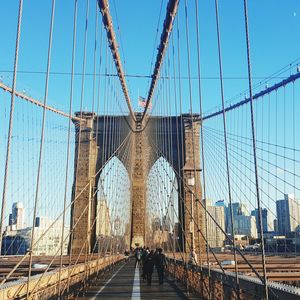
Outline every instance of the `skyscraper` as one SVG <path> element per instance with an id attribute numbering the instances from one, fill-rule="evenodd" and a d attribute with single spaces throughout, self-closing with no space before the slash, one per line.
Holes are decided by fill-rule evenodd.
<path id="1" fill-rule="evenodd" d="M 225 230 L 225 207 L 223 206 L 215 206 L 211 204 L 211 201 L 207 201 L 207 210 L 210 214 L 212 217 L 212 219 L 209 215 L 207 218 L 207 236 L 206 238 L 211 248 L 212 247 L 222 247 L 225 239 L 225 236 L 221 229 L 218 227 L 214 221 L 215 220 L 223 230 L 224 232 Z"/>
<path id="2" fill-rule="evenodd" d="M 237 216 L 248 216 L 250 215 L 245 204 L 237 202 L 233 202 L 235 203 L 232 203 L 232 208 L 233 216 L 234 220 Z M 231 225 L 231 206 L 230 203 L 227 208 L 226 206 L 225 212 L 226 233 L 230 233 L 232 232 Z"/>
<path id="3" fill-rule="evenodd" d="M 25 209 L 22 203 L 20 202 L 14 202 L 12 206 L 12 212 L 9 216 L 9 225 L 10 225 L 15 229 L 17 230 L 22 229 L 24 228 L 25 214 Z"/>
<path id="4" fill-rule="evenodd" d="M 276 201 L 276 206 L 278 225 L 278 233 L 281 234 L 285 235 L 296 230 L 294 229 L 299 225 L 300 221 L 300 204 L 298 200 L 296 200 L 293 194 L 284 194 L 284 199 Z"/>
<path id="5" fill-rule="evenodd" d="M 278 220 L 276 219 L 274 219 L 273 224 L 274 228 L 274 232 L 278 233 Z"/>
<path id="6" fill-rule="evenodd" d="M 268 210 L 266 208 L 262 208 L 261 210 L 262 216 L 262 224 L 263 228 L 262 228 L 264 233 L 268 232 L 272 230 L 273 226 L 271 227 L 268 216 Z M 259 222 L 259 211 L 260 210 L 256 209 L 251 212 L 251 216 L 254 216 L 256 220 L 257 231 L 258 229 L 258 232 L 260 227 Z"/>
<path id="7" fill-rule="evenodd" d="M 247 209 L 247 207 L 244 203 L 234 202 L 236 203 L 232 203 L 233 220 L 234 226 L 234 234 L 246 235 L 250 237 L 257 238 L 257 229 L 255 217 L 250 215 Z M 231 208 L 230 203 L 229 205 L 226 209 L 226 227 L 227 233 L 232 233 L 231 224 Z"/>
<path id="8" fill-rule="evenodd" d="M 245 235 L 252 238 L 257 238 L 257 230 L 255 217 L 253 216 L 237 215 L 239 216 L 234 216 L 234 233 L 237 234 L 241 235 Z"/>
<path id="9" fill-rule="evenodd" d="M 97 212 L 98 218 L 96 222 L 96 234 L 102 236 L 110 236 L 110 235 L 112 231 L 111 221 L 109 208 L 107 203 L 106 199 L 99 199 L 97 205 Z"/>

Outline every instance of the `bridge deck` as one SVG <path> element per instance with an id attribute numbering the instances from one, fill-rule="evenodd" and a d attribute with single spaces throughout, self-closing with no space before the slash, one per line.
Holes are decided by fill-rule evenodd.
<path id="1" fill-rule="evenodd" d="M 133 299 L 137 300 L 142 299 L 170 299 L 174 300 L 181 299 L 192 299 L 186 296 L 185 291 L 176 286 L 172 280 L 166 279 L 163 285 L 159 285 L 156 269 L 154 269 L 152 280 L 152 285 L 148 286 L 146 282 L 143 282 L 141 275 L 141 269 L 135 267 L 135 263 L 134 259 L 130 259 L 127 263 L 122 263 L 109 273 L 105 275 L 105 277 L 98 280 L 89 288 L 85 295 L 78 298 L 79 299 L 87 299 L 91 300 L 98 299 L 114 299 L 118 300 L 123 299 Z"/>

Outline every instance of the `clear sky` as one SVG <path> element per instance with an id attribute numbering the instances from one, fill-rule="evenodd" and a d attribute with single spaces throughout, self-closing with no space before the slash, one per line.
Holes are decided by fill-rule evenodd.
<path id="1" fill-rule="evenodd" d="M 249 4 L 249 19 L 253 73 L 254 77 L 264 78 L 300 57 L 300 4 L 298 0 L 281 1 L 283 0 L 267 1 L 251 0 Z M 121 34 L 121 42 L 118 35 L 123 62 L 126 62 L 125 67 L 126 73 L 136 75 L 150 75 L 152 55 L 158 44 L 155 39 L 161 4 L 160 0 L 149 1 L 131 0 L 126 1 L 112 0 L 109 5 L 113 17 L 116 33 L 118 24 Z M 246 77 L 246 66 L 245 35 L 243 13 L 243 1 L 220 1 L 220 13 L 222 48 L 225 82 L 225 95 L 227 100 L 247 88 L 247 81 L 243 79 L 229 79 L 230 77 L 241 78 Z M 50 0 L 32 0 L 24 2 L 24 11 L 21 38 L 19 70 L 28 71 L 45 71 L 48 40 L 48 35 L 51 4 Z M 201 51 L 202 57 L 201 64 L 203 80 L 204 106 L 206 111 L 220 104 L 218 79 L 207 79 L 211 77 L 218 77 L 216 28 L 214 10 L 214 1 L 199 1 L 200 17 Z M 70 72 L 72 35 L 73 1 L 56 1 L 56 14 L 53 41 L 52 72 Z M 1 4 L 0 17 L 1 38 L 0 49 L 0 74 L 5 78 L 12 75 L 3 71 L 12 70 L 14 53 L 18 0 L 5 1 Z M 51 75 L 49 102 L 66 110 L 69 82 L 69 77 L 65 75 Z M 18 80 L 18 89 L 24 89 L 33 96 L 38 97 L 43 96 L 44 80 L 43 75 L 21 74 Z M 84 18 L 86 1 L 80 0 L 79 5 L 76 72 L 81 72 L 82 58 Z M 92 52 L 94 36 L 95 1 L 90 1 L 89 32 L 87 66 L 87 73 L 92 73 L 93 67 L 93 57 Z M 148 79 L 140 78 L 128 78 L 128 85 L 134 104 L 136 104 L 138 93 L 145 97 L 148 89 Z M 183 1 L 181 1 L 179 12 L 182 36 L 184 32 Z M 162 21 L 165 16 L 166 0 L 162 0 L 162 9 L 158 36 L 160 36 Z M 192 38 L 195 27 L 191 16 L 190 28 Z M 190 10 L 194 10 L 194 0 L 188 0 Z M 183 67 L 182 76 L 187 75 L 187 71 Z M 192 68 L 192 73 L 196 75 L 196 68 Z M 86 98 L 90 95 L 87 87 Z"/>

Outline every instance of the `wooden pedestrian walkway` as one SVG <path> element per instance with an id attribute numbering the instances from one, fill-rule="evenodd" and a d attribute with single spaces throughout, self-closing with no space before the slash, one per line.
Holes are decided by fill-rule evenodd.
<path id="1" fill-rule="evenodd" d="M 126 299 L 142 300 L 147 299 L 147 300 L 154 299 L 156 300 L 161 299 L 170 299 L 174 300 L 181 299 L 189 299 L 186 295 L 184 290 L 182 290 L 175 284 L 173 280 L 166 279 L 163 285 L 158 285 L 158 278 L 156 269 L 154 269 L 152 280 L 152 285 L 148 286 L 146 282 L 143 282 L 141 275 L 141 269 L 135 267 L 135 260 L 131 258 L 128 262 L 120 264 L 102 278 L 94 282 L 94 283 L 83 296 L 77 298 L 82 300 L 84 299 L 88 300 L 101 299 L 117 300 Z"/>

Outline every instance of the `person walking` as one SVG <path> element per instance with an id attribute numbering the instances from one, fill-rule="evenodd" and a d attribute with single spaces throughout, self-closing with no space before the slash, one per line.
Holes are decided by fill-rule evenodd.
<path id="1" fill-rule="evenodd" d="M 162 248 L 159 248 L 155 258 L 155 265 L 157 270 L 159 282 L 159 285 L 162 285 L 164 281 L 164 273 L 166 264 L 166 260 L 165 256 L 162 252 Z"/>
<path id="2" fill-rule="evenodd" d="M 147 256 L 145 260 L 144 267 L 145 276 L 147 280 L 147 283 L 150 287 L 151 285 L 152 279 L 152 275 L 154 267 L 154 252 L 152 249 L 149 254 Z"/>
<path id="3" fill-rule="evenodd" d="M 140 266 L 141 256 L 141 250 L 140 248 L 136 248 L 135 251 L 135 259 L 136 257 L 135 267 Z"/>
<path id="4" fill-rule="evenodd" d="M 148 246 L 146 249 L 145 248 L 141 257 L 142 267 L 142 278 L 144 282 L 146 279 L 145 264 L 146 259 L 150 252 Z"/>

